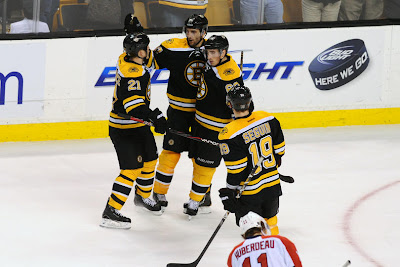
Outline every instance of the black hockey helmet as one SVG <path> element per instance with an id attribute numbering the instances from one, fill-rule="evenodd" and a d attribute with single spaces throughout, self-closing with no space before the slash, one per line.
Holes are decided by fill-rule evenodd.
<path id="1" fill-rule="evenodd" d="M 204 31 L 206 34 L 208 30 L 208 19 L 203 15 L 193 14 L 185 20 L 184 26 L 183 28 L 183 32 L 186 32 L 186 29 L 189 28 L 199 29 L 201 34 Z"/>
<path id="2" fill-rule="evenodd" d="M 205 47 L 205 49 L 219 49 L 219 50 L 221 54 L 223 49 L 224 50 L 228 51 L 229 45 L 228 39 L 223 35 L 213 35 L 209 38 L 208 38 L 204 45 Z"/>
<path id="3" fill-rule="evenodd" d="M 252 101 L 252 96 L 249 88 L 245 86 L 239 85 L 235 85 L 227 94 L 226 98 L 226 102 L 227 106 L 234 109 L 235 110 L 239 111 L 243 111 L 248 110 Z"/>
<path id="4" fill-rule="evenodd" d="M 123 42 L 123 46 L 128 56 L 135 57 L 136 55 L 137 57 L 140 50 L 145 50 L 147 53 L 147 47 L 151 41 L 145 33 L 139 33 L 137 34 L 128 34 L 125 38 Z"/>

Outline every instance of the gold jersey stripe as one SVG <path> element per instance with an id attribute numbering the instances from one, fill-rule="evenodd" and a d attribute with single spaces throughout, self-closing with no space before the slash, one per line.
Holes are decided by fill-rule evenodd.
<path id="1" fill-rule="evenodd" d="M 195 112 L 195 108 L 186 108 L 175 105 L 170 103 L 170 106 L 175 109 L 188 112 Z"/>
<path id="2" fill-rule="evenodd" d="M 168 93 L 167 94 L 168 98 L 175 101 L 186 103 L 196 103 L 196 99 L 191 99 L 179 97 L 174 96 Z"/>
<path id="3" fill-rule="evenodd" d="M 128 107 L 126 110 L 127 113 L 134 109 L 135 108 L 142 105 L 145 105 L 145 103 L 141 102 L 143 103 L 139 103 Z"/>
<path id="4" fill-rule="evenodd" d="M 202 122 L 196 118 L 194 119 L 201 125 L 206 128 L 214 131 L 219 132 L 224 128 L 222 127 L 218 127 L 207 124 Z"/>
<path id="5" fill-rule="evenodd" d="M 249 187 L 251 185 L 255 185 L 263 180 L 278 174 L 278 170 L 274 170 L 276 171 L 269 172 L 263 175 L 262 175 L 258 178 L 248 183 Z"/>
<path id="6" fill-rule="evenodd" d="M 112 123 L 113 122 L 109 122 L 109 126 L 120 129 L 129 129 L 141 127 L 145 126 L 145 125 L 141 123 L 131 124 L 124 125 Z"/>
<path id="7" fill-rule="evenodd" d="M 225 161 L 225 165 L 228 166 L 232 166 L 241 164 L 247 162 L 247 157 L 245 157 L 241 159 L 236 161 Z"/>
<path id="8" fill-rule="evenodd" d="M 110 117 L 117 119 L 124 119 L 124 118 L 119 116 L 116 114 L 112 112 L 110 112 Z"/>
<path id="9" fill-rule="evenodd" d="M 232 118 L 226 119 L 219 118 L 209 115 L 208 115 L 197 110 L 196 109 L 196 114 L 198 114 L 200 116 L 213 121 L 227 124 L 228 123 L 232 121 L 234 120 Z"/>
<path id="10" fill-rule="evenodd" d="M 231 170 L 232 169 L 227 169 L 227 173 L 234 174 L 240 173 L 241 172 L 246 169 L 247 166 L 242 168 Z"/>
<path id="11" fill-rule="evenodd" d="M 280 183 L 280 180 L 278 179 L 269 183 L 267 183 L 254 190 L 244 191 L 243 191 L 242 195 L 253 195 L 258 193 L 265 188 L 270 187 L 271 187 Z"/>
<path id="12" fill-rule="evenodd" d="M 282 142 L 282 143 L 275 145 L 274 144 L 274 149 L 278 149 L 284 146 L 285 146 L 285 141 Z"/>
<path id="13" fill-rule="evenodd" d="M 142 99 L 145 100 L 145 97 L 143 96 L 135 95 L 133 96 L 132 96 L 123 100 L 123 105 L 124 105 L 128 102 L 138 99 Z"/>

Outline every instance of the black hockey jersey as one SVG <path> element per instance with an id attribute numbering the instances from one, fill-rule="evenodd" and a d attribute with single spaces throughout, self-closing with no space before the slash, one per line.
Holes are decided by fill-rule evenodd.
<path id="1" fill-rule="evenodd" d="M 118 58 L 117 69 L 115 79 L 115 88 L 113 96 L 112 109 L 110 113 L 109 124 L 112 127 L 122 129 L 130 129 L 145 126 L 144 124 L 120 117 L 117 113 L 127 114 L 140 119 L 146 120 L 151 110 L 149 109 L 151 92 L 150 79 L 150 75 L 148 69 L 144 66 L 128 60 L 129 59 L 125 52 Z"/>
<path id="2" fill-rule="evenodd" d="M 246 187 L 242 195 L 255 195 L 262 192 L 261 196 L 276 197 L 282 195 L 276 160 L 284 155 L 285 151 L 285 143 L 283 133 L 279 122 L 275 117 L 268 113 L 263 111 L 255 111 L 248 116 L 234 120 L 225 127 L 219 135 L 221 152 L 223 156 L 228 173 L 227 178 L 227 187 L 233 189 L 238 189 L 244 182 L 252 169 L 259 160 L 261 154 L 265 159 L 261 165 L 256 171 L 252 181 Z"/>
<path id="3" fill-rule="evenodd" d="M 149 61 L 152 67 L 158 69 L 167 68 L 170 72 L 167 90 L 167 94 L 170 107 L 179 110 L 189 112 L 194 112 L 196 99 L 197 89 L 200 85 L 201 75 L 205 66 L 204 46 L 196 49 L 189 46 L 186 38 L 174 38 L 165 41 L 158 47 L 153 52 Z"/>
<path id="4" fill-rule="evenodd" d="M 232 121 L 232 110 L 226 106 L 226 93 L 231 90 L 234 85 L 243 85 L 243 81 L 241 72 L 236 62 L 232 59 L 230 55 L 227 55 L 228 60 L 214 67 L 207 65 L 207 68 L 202 76 L 201 83 L 197 95 L 195 120 L 204 127 L 214 131 L 219 132 L 230 122 Z"/>

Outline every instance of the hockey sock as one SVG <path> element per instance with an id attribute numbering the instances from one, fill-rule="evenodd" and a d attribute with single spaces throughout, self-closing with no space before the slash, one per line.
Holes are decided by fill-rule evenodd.
<path id="1" fill-rule="evenodd" d="M 192 186 L 191 191 L 189 195 L 190 198 L 196 201 L 201 201 L 206 193 L 207 192 L 209 191 L 210 185 L 214 174 L 217 168 L 213 168 L 201 166 L 195 163 L 195 162 L 192 158 L 193 164 L 193 175 Z"/>
<path id="2" fill-rule="evenodd" d="M 173 152 L 168 150 L 163 150 L 159 157 L 159 161 L 156 173 L 154 187 L 154 192 L 158 194 L 167 194 L 170 184 L 172 180 L 175 168 L 180 158 L 180 153 Z"/>
<path id="3" fill-rule="evenodd" d="M 144 162 L 143 167 L 140 174 L 139 175 L 136 180 L 137 188 L 136 186 L 137 191 L 136 191 L 138 195 L 142 196 L 143 198 L 147 198 L 150 196 L 153 186 L 155 169 L 157 161 L 158 160 L 156 160 L 148 162 Z"/>
<path id="4" fill-rule="evenodd" d="M 133 186 L 133 183 L 140 173 L 141 169 L 137 169 L 133 170 L 121 170 L 120 174 L 115 180 L 112 189 L 111 197 L 109 199 L 108 204 L 118 210 L 120 210 L 125 203 L 128 197 Z"/>
<path id="5" fill-rule="evenodd" d="M 279 229 L 277 225 L 277 216 L 275 216 L 269 219 L 266 219 L 266 220 L 271 232 L 271 235 L 278 235 L 279 233 Z"/>

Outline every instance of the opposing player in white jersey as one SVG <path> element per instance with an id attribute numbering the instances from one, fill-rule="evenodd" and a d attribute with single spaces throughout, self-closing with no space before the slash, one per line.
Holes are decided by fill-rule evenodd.
<path id="1" fill-rule="evenodd" d="M 244 241 L 234 247 L 229 256 L 227 263 L 228 267 L 302 267 L 302 264 L 294 244 L 288 239 L 282 236 L 276 235 L 271 236 L 265 235 L 266 229 L 266 224 L 264 218 L 251 211 L 240 219 L 239 224 Z"/>

